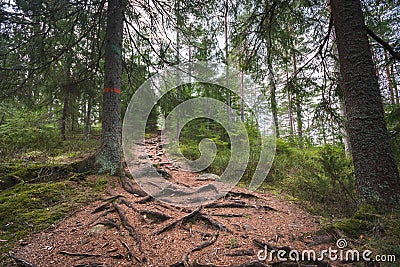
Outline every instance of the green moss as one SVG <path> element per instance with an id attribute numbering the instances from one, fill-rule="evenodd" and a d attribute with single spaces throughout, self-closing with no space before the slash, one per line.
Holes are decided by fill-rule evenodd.
<path id="1" fill-rule="evenodd" d="M 0 266 L 6 266 L 8 259 L 8 252 L 18 240 L 26 238 L 33 233 L 45 229 L 63 218 L 72 211 L 94 199 L 99 197 L 107 182 L 106 177 L 101 177 L 86 181 L 79 184 L 69 181 L 52 182 L 31 184 L 27 183 L 21 183 L 0 192 L 0 239 L 5 241 L 0 248 Z"/>
<path id="2" fill-rule="evenodd" d="M 346 219 L 341 219 L 332 224 L 332 227 L 335 228 L 342 230 L 346 235 L 352 238 L 357 238 L 361 235 L 365 235 L 369 234 L 373 227 L 373 226 L 370 222 L 353 218 L 344 218 Z"/>

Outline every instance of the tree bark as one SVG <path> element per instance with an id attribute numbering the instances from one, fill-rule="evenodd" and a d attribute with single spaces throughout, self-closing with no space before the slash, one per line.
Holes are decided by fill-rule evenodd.
<path id="1" fill-rule="evenodd" d="M 230 107 L 231 109 L 231 94 L 229 89 L 228 91 L 229 83 L 229 49 L 228 28 L 228 18 L 229 4 L 228 0 L 225 1 L 224 22 L 224 28 L 225 48 L 225 65 L 226 63 L 225 70 L 225 86 L 227 94 L 226 99 L 227 110 L 228 122 L 232 121 L 231 120 Z"/>
<path id="2" fill-rule="evenodd" d="M 97 162 L 100 166 L 100 172 L 114 174 L 118 174 L 122 170 L 121 157 L 121 87 L 122 65 L 122 52 L 123 30 L 123 7 L 122 0 L 108 0 L 106 35 L 105 52 L 105 63 L 103 99 L 102 122 L 101 150 L 97 158 Z"/>
<path id="3" fill-rule="evenodd" d="M 85 125 L 85 138 L 88 139 L 90 138 L 91 128 L 91 118 L 92 102 L 93 100 L 89 97 L 87 100 L 86 114 Z"/>
<path id="4" fill-rule="evenodd" d="M 68 101 L 69 95 L 68 97 L 68 92 L 66 92 L 64 98 L 62 114 L 61 123 L 61 134 L 62 140 L 66 141 L 66 129 L 68 114 L 69 107 L 68 106 Z"/>
<path id="5" fill-rule="evenodd" d="M 393 85 L 395 98 L 396 104 L 399 104 L 399 95 L 397 83 L 395 78 L 394 67 L 393 67 L 395 63 L 394 61 L 391 65 L 391 75 L 393 79 L 392 82 L 393 80 Z"/>
<path id="6" fill-rule="evenodd" d="M 268 74 L 270 86 L 270 94 L 271 100 L 270 98 L 271 104 L 271 109 L 274 121 L 275 127 L 275 134 L 278 139 L 280 136 L 279 125 L 279 121 L 277 108 L 276 93 L 276 86 L 275 77 L 272 66 L 270 62 L 268 62 Z"/>
<path id="7" fill-rule="evenodd" d="M 393 86 L 391 76 L 389 64 L 386 64 L 386 67 L 385 67 L 387 79 L 389 91 L 390 98 L 390 102 L 391 104 L 395 104 L 395 99 Z M 386 63 L 388 61 L 388 57 L 387 52 L 388 51 L 384 50 L 384 55 Z"/>
<path id="8" fill-rule="evenodd" d="M 297 129 L 297 135 L 300 140 L 302 140 L 303 134 L 302 112 L 301 101 L 301 97 L 296 87 L 295 97 L 296 109 Z M 297 61 L 295 51 L 293 48 L 292 52 L 293 68 L 293 74 L 295 75 L 297 72 Z M 294 43 L 293 46 L 294 47 Z"/>
<path id="9" fill-rule="evenodd" d="M 390 144 L 384 116 L 382 101 L 369 44 L 360 0 L 332 0 L 331 5 L 337 41 L 341 73 L 343 80 L 343 87 L 345 104 L 348 123 L 348 130 L 355 170 L 358 191 L 360 203 L 370 204 L 378 207 L 383 210 L 389 210 L 398 206 L 400 202 L 400 180 L 396 162 Z"/>

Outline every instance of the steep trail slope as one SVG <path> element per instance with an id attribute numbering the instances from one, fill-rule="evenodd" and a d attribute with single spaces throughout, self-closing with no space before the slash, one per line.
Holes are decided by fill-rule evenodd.
<path id="1" fill-rule="evenodd" d="M 186 266 L 340 266 L 339 262 L 319 261 L 280 261 L 275 257 L 273 261 L 259 260 L 257 254 L 267 246 L 268 250 L 300 251 L 313 249 L 317 252 L 330 248 L 336 249 L 335 240 L 340 237 L 336 234 L 317 234 L 321 227 L 320 218 L 309 214 L 293 203 L 271 193 L 255 193 L 239 187 L 233 188 L 224 198 L 200 207 L 175 207 L 159 201 L 147 195 L 133 180 L 126 177 L 121 179 L 115 178 L 111 180 L 103 199 L 92 203 L 45 231 L 34 235 L 16 247 L 10 254 L 22 266 Z M 207 184 L 207 179 L 199 178 L 199 175 L 182 171 L 165 157 L 161 148 L 161 138 L 157 136 L 146 140 L 146 151 L 151 161 L 170 181 L 190 187 Z"/>

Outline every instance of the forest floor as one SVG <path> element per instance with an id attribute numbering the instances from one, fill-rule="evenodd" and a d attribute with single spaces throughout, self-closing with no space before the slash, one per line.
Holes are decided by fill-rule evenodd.
<path id="1" fill-rule="evenodd" d="M 318 255 L 322 250 L 336 249 L 336 239 L 343 237 L 340 231 L 324 231 L 321 222 L 322 218 L 309 214 L 296 204 L 272 192 L 251 192 L 243 188 L 235 187 L 222 199 L 196 208 L 186 208 L 171 206 L 146 195 L 132 179 L 114 177 L 109 182 L 102 199 L 88 204 L 50 228 L 21 241 L 10 252 L 10 256 L 21 266 L 186 266 L 343 266 L 340 261 L 333 262 L 326 259 L 307 261 L 279 261 L 276 254 L 278 250 L 285 250 L 287 259 L 289 251 L 295 250 L 300 253 L 305 250 L 314 250 Z M 162 151 L 161 138 L 157 136 L 146 140 L 146 150 L 154 164 L 164 173 L 168 173 L 170 181 L 194 186 L 207 181 L 198 181 L 198 175 L 181 171 L 168 161 Z M 267 260 L 259 260 L 258 255 L 262 249 L 261 257 L 265 255 L 265 247 L 269 250 Z M 275 256 L 273 260 L 269 260 L 270 254 Z M 86 179 L 95 179 L 94 175 Z"/>

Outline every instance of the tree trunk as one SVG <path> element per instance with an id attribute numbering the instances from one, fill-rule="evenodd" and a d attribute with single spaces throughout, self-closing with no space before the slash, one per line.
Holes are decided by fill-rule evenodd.
<path id="1" fill-rule="evenodd" d="M 345 152 L 345 155 L 347 158 L 350 157 L 351 153 L 351 148 L 348 136 L 347 124 L 346 122 L 341 131 L 342 133 L 343 140 Z M 341 116 L 344 118 L 346 118 L 346 110 L 345 105 L 343 101 L 340 101 L 340 106 Z"/>
<path id="2" fill-rule="evenodd" d="M 296 109 L 297 129 L 297 135 L 301 142 L 303 136 L 303 132 L 302 113 L 301 102 L 300 95 L 296 87 L 295 96 Z M 296 75 L 297 71 L 297 61 L 296 56 L 294 48 L 292 51 L 293 69 L 293 74 Z"/>
<path id="3" fill-rule="evenodd" d="M 396 162 L 393 155 L 384 118 L 383 106 L 368 39 L 360 0 L 332 0 L 331 5 L 337 41 L 341 73 L 343 80 L 343 87 L 345 104 L 348 123 L 348 130 L 355 170 L 360 203 L 372 204 L 384 210 L 389 210 L 398 206 L 400 202 L 400 180 Z"/>
<path id="4" fill-rule="evenodd" d="M 68 93 L 66 93 L 64 97 L 63 108 L 62 112 L 61 125 L 61 134 L 62 140 L 66 141 L 66 129 L 68 114 Z"/>
<path id="5" fill-rule="evenodd" d="M 279 125 L 278 113 L 277 110 L 276 91 L 276 87 L 275 76 L 273 70 L 272 65 L 269 61 L 268 63 L 268 73 L 270 88 L 270 94 L 271 100 L 270 98 L 271 105 L 271 109 L 275 126 L 275 133 L 277 138 L 281 137 L 280 136 Z"/>
<path id="6" fill-rule="evenodd" d="M 228 40 L 229 42 L 228 35 L 228 18 L 229 4 L 228 0 L 226 1 L 225 2 L 224 23 L 224 27 L 225 47 L 225 65 L 226 63 L 225 70 L 225 86 L 227 94 L 226 98 L 227 110 L 228 122 L 232 121 L 231 120 L 230 107 L 231 109 L 231 94 L 229 88 L 228 90 L 229 84 L 229 53 Z"/>
<path id="7" fill-rule="evenodd" d="M 87 101 L 86 113 L 85 126 L 85 138 L 88 139 L 89 139 L 91 131 L 91 117 L 92 103 L 92 99 L 89 97 Z"/>
<path id="8" fill-rule="evenodd" d="M 240 72 L 240 87 L 241 101 L 240 103 L 241 111 L 240 113 L 241 121 L 244 122 L 244 74 L 242 69 Z"/>
<path id="9" fill-rule="evenodd" d="M 176 63 L 180 65 L 180 28 L 178 27 L 182 26 L 180 11 L 180 0 L 176 0 L 175 3 L 176 26 Z M 176 135 L 177 140 L 179 140 L 180 126 L 180 114 L 178 109 L 178 113 L 176 119 L 176 129 L 177 137 Z M 176 89 L 177 99 L 177 105 L 179 105 L 181 101 L 181 94 L 180 87 L 179 85 Z M 179 70 L 177 73 L 177 84 L 181 83 L 180 82 L 180 79 Z"/>
<path id="10" fill-rule="evenodd" d="M 395 104 L 395 99 L 393 86 L 391 76 L 389 64 L 386 64 L 386 67 L 385 67 L 387 79 L 389 91 L 390 98 L 390 102 L 391 104 Z M 388 61 L 388 57 L 387 52 L 388 51 L 384 50 L 384 55 L 386 63 Z"/>
<path id="11" fill-rule="evenodd" d="M 395 76 L 393 64 L 394 66 L 395 62 L 394 61 L 391 65 L 391 77 L 393 78 L 392 82 L 393 80 L 393 86 L 395 98 L 396 104 L 399 104 L 399 95 L 398 88 Z"/>
<path id="12" fill-rule="evenodd" d="M 103 99 L 102 122 L 101 150 L 97 158 L 97 162 L 100 166 L 100 172 L 114 174 L 118 174 L 122 170 L 121 157 L 121 87 L 122 65 L 122 52 L 123 30 L 123 9 L 122 0 L 108 0 L 106 35 L 105 52 L 105 63 Z"/>
<path id="13" fill-rule="evenodd" d="M 293 121 L 293 113 L 292 94 L 291 90 L 292 91 L 289 84 L 289 75 L 288 70 L 287 69 L 286 73 L 287 95 L 288 99 L 288 107 L 289 125 L 289 133 L 290 137 L 293 137 L 294 130 Z M 287 67 L 285 68 L 288 69 L 288 68 Z"/>

